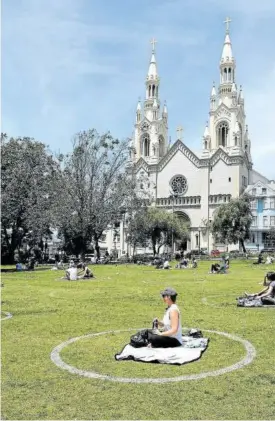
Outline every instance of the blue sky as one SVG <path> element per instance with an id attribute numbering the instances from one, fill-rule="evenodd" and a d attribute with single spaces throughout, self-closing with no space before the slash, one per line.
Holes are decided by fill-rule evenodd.
<path id="1" fill-rule="evenodd" d="M 159 74 L 161 78 L 160 95 L 163 102 L 166 98 L 169 115 L 169 131 L 173 142 L 176 136 L 176 126 L 184 126 L 184 142 L 196 152 L 201 149 L 201 139 L 209 110 L 209 96 L 213 80 L 219 81 L 219 62 L 225 33 L 224 18 L 229 15 L 232 20 L 230 32 L 234 55 L 237 63 L 236 82 L 243 85 L 246 113 L 252 145 L 254 168 L 275 179 L 275 133 L 274 129 L 275 109 L 275 0 L 233 0 L 226 2 L 218 0 L 45 0 L 2 0 L 2 130 L 11 135 L 31 136 L 48 144 L 52 151 L 70 151 L 72 135 L 81 130 L 94 127 L 101 133 L 109 129 L 114 136 L 122 138 L 131 136 L 138 97 L 144 98 L 145 92 L 144 82 L 149 62 L 151 49 L 150 40 L 154 36 L 157 40 L 156 51 Z"/>

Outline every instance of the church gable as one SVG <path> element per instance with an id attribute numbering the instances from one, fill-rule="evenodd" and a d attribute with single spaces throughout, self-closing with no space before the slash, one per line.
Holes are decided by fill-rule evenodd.
<path id="1" fill-rule="evenodd" d="M 176 154 L 180 151 L 194 166 L 198 168 L 200 165 L 200 159 L 185 145 L 184 145 L 182 141 L 178 140 L 172 145 L 172 146 L 167 153 L 162 159 L 159 163 L 158 168 L 159 171 L 162 171 Z"/>
<path id="2" fill-rule="evenodd" d="M 215 113 L 214 121 L 218 121 L 219 120 L 225 119 L 230 121 L 232 116 L 232 113 L 228 107 L 223 103 L 221 104 L 220 104 Z"/>
<path id="3" fill-rule="evenodd" d="M 135 172 L 137 173 L 141 170 L 143 170 L 147 172 L 148 174 L 149 172 L 149 166 L 145 160 L 141 157 L 137 162 L 135 168 Z"/>
<path id="4" fill-rule="evenodd" d="M 269 186 L 271 185 L 266 184 L 261 181 L 258 181 L 252 185 L 248 186 L 248 187 L 246 190 L 247 193 L 251 195 L 253 195 L 253 190 L 256 189 L 257 191 L 261 191 L 261 189 L 266 189 L 266 194 L 269 195 L 274 195 L 275 193 L 275 188 Z"/>

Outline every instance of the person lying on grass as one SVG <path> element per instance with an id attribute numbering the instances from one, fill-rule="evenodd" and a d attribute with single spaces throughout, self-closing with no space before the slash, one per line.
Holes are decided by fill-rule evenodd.
<path id="1" fill-rule="evenodd" d="M 269 285 L 261 291 L 259 293 L 253 294 L 249 294 L 245 293 L 245 296 L 248 298 L 257 299 L 261 299 L 262 303 L 265 304 L 274 304 L 275 306 L 275 280 L 273 281 L 271 281 Z"/>
<path id="2" fill-rule="evenodd" d="M 154 329 L 148 329 L 148 338 L 149 346 L 156 348 L 167 348 L 181 346 L 182 344 L 182 331 L 181 318 L 180 311 L 176 303 L 177 293 L 173 288 L 168 287 L 164 291 L 160 292 L 164 302 L 167 306 L 162 322 L 155 318 L 153 324 Z"/>

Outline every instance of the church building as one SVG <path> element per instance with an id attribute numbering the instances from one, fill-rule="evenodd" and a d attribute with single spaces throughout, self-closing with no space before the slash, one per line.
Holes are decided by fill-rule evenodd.
<path id="1" fill-rule="evenodd" d="M 182 218 L 190 224 L 190 239 L 182 246 L 187 250 L 203 248 L 209 251 L 218 248 L 222 250 L 225 245 L 215 244 L 208 227 L 212 220 L 215 211 L 220 204 L 229 202 L 231 198 L 237 198 L 249 185 L 253 185 L 258 182 L 266 184 L 271 181 L 254 170 L 251 153 L 251 143 L 246 119 L 244 94 L 241 85 L 237 85 L 237 70 L 229 32 L 230 19 L 226 18 L 226 32 L 219 65 L 219 82 L 217 86 L 213 85 L 209 100 L 209 122 L 206 126 L 201 141 L 201 151 L 199 155 L 194 153 L 182 139 L 180 126 L 177 130 L 178 135 L 170 147 L 168 127 L 169 116 L 167 102 L 161 103 L 161 89 L 155 49 L 155 40 L 152 41 L 152 53 L 148 71 L 145 82 L 145 100 L 137 104 L 134 134 L 131 143 L 131 154 L 127 169 L 137 176 L 147 180 L 140 188 L 148 189 L 154 198 L 153 205 L 173 213 L 178 217 Z M 125 227 L 120 226 L 120 255 L 129 252 Z M 239 248 L 235 245 L 229 245 L 229 250 Z M 178 249 L 179 245 L 175 243 L 174 252 Z M 107 241 L 110 250 L 111 243 Z"/>

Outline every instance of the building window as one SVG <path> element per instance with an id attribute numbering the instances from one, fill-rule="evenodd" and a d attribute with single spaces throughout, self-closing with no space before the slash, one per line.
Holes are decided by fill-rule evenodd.
<path id="1" fill-rule="evenodd" d="M 252 191 L 252 195 L 256 195 L 256 188 L 253 188 Z"/>
<path id="2" fill-rule="evenodd" d="M 226 202 L 226 196 L 224 196 L 223 199 L 224 202 Z"/>
<path id="3" fill-rule="evenodd" d="M 264 201 L 264 209 L 268 209 L 269 207 L 269 202 L 266 198 Z"/>
<path id="4" fill-rule="evenodd" d="M 250 235 L 250 241 L 253 243 L 255 243 L 255 235 L 256 234 L 252 233 Z"/>
<path id="5" fill-rule="evenodd" d="M 199 241 L 199 237 L 197 233 L 196 235 L 196 247 L 198 247 Z"/>
<path id="6" fill-rule="evenodd" d="M 269 217 L 265 216 L 263 218 L 263 226 L 266 227 L 268 226 L 268 218 Z"/>
<path id="7" fill-rule="evenodd" d="M 230 178 L 229 176 L 228 181 L 231 182 L 231 177 Z"/>
<path id="8" fill-rule="evenodd" d="M 267 189 L 266 188 L 262 188 L 262 195 L 266 195 L 267 193 Z"/>
<path id="9" fill-rule="evenodd" d="M 182 175 L 177 175 L 173 177 L 170 182 L 170 185 L 174 194 L 177 195 L 182 195 L 187 191 L 187 187 L 188 187 L 186 178 Z"/>
<path id="10" fill-rule="evenodd" d="M 257 200 L 252 200 L 250 204 L 251 209 L 257 209 Z"/>
<path id="11" fill-rule="evenodd" d="M 160 157 L 164 156 L 165 152 L 165 143 L 164 138 L 163 136 L 159 136 L 159 157 Z"/>
<path id="12" fill-rule="evenodd" d="M 146 132 L 142 137 L 142 141 L 141 139 L 142 145 L 142 151 L 144 156 L 147 157 L 149 156 L 150 152 L 150 138 L 148 134 Z"/>
<path id="13" fill-rule="evenodd" d="M 217 130 L 218 145 L 223 146 L 227 146 L 227 141 L 228 137 L 229 129 L 227 122 L 222 122 L 218 125 Z"/>
<path id="14" fill-rule="evenodd" d="M 253 216 L 252 219 L 252 226 L 257 226 L 257 216 Z"/>
<path id="15" fill-rule="evenodd" d="M 273 198 L 271 198 L 270 201 L 270 209 L 275 209 L 275 199 Z"/>
<path id="16" fill-rule="evenodd" d="M 212 183 L 212 179 L 210 179 L 210 183 Z"/>
<path id="17" fill-rule="evenodd" d="M 270 216 L 270 226 L 275 226 L 275 216 Z"/>

